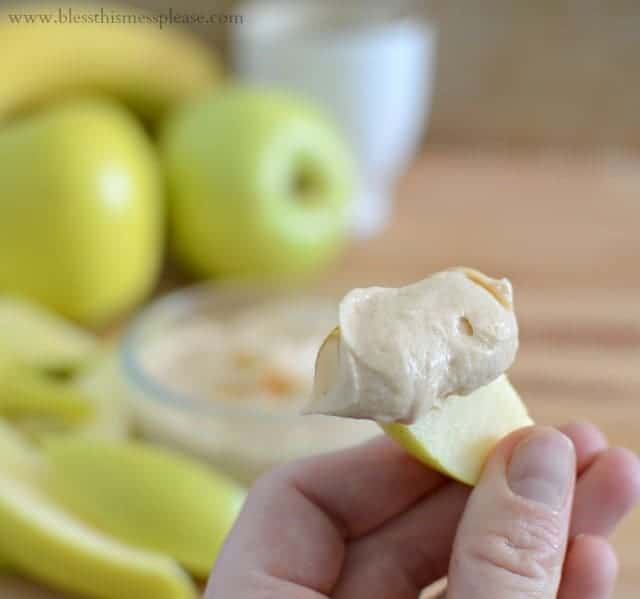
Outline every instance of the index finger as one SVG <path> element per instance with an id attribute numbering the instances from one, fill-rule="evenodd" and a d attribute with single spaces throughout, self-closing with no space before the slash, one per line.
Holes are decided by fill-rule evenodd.
<path id="1" fill-rule="evenodd" d="M 208 590 L 210 599 L 231 596 L 250 596 L 251 588 L 272 588 L 278 597 L 299 597 L 302 589 L 329 594 L 340 575 L 346 541 L 364 535 L 405 510 L 423 496 L 433 491 L 445 482 L 444 477 L 428 469 L 387 438 L 379 438 L 354 448 L 303 460 L 280 468 L 262 478 L 253 488 L 242 512 L 216 564 Z M 246 594 L 238 595 L 240 588 Z M 253 581 L 246 575 L 252 573 Z"/>
<path id="2" fill-rule="evenodd" d="M 283 475 L 316 505 L 332 517 L 346 538 L 353 539 L 365 535 L 396 515 L 404 511 L 421 497 L 434 491 L 446 481 L 445 477 L 416 460 L 394 441 L 385 435 L 354 448 L 301 461 L 283 469 Z"/>

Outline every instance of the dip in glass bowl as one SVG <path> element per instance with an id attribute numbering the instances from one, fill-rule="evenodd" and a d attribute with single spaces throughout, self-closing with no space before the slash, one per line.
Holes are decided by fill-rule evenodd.
<path id="1" fill-rule="evenodd" d="M 135 319 L 124 336 L 120 352 L 124 376 L 133 398 L 133 408 L 141 431 L 148 439 L 173 446 L 204 458 L 243 482 L 249 483 L 265 470 L 289 460 L 356 444 L 376 434 L 380 430 L 372 422 L 338 419 L 316 415 L 300 415 L 311 391 L 316 353 L 325 336 L 337 323 L 337 302 L 326 298 L 291 294 L 284 291 L 254 288 L 241 284 L 209 284 L 177 291 L 155 302 Z"/>

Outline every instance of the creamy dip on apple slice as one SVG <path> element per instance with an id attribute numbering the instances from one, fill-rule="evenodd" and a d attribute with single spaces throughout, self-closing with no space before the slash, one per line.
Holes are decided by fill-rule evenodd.
<path id="1" fill-rule="evenodd" d="M 400 288 L 373 287 L 353 290 L 344 297 L 339 308 L 339 326 L 326 340 L 317 357 L 313 394 L 306 412 L 390 422 L 411 423 L 453 395 L 466 395 L 498 378 L 514 361 L 518 346 L 518 327 L 513 305 L 512 286 L 507 279 L 495 280 L 471 269 L 457 268 L 437 273 L 419 282 Z"/>

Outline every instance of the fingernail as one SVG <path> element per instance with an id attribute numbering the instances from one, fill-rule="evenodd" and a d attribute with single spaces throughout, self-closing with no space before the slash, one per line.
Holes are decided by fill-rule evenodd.
<path id="1" fill-rule="evenodd" d="M 575 458 L 573 444 L 565 435 L 553 429 L 547 429 L 534 432 L 519 443 L 514 450 L 508 469 L 507 476 L 509 485 L 513 492 L 524 498 L 541 503 L 555 510 L 560 510 L 563 506 L 572 484 L 575 471 Z"/>

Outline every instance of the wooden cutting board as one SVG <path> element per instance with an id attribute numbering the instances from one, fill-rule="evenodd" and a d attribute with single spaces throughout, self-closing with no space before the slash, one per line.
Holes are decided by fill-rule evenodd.
<path id="1" fill-rule="evenodd" d="M 449 265 L 472 265 L 494 276 L 508 275 L 515 284 L 517 308 L 522 328 L 520 354 L 512 378 L 528 402 L 536 419 L 546 423 L 560 423 L 576 419 L 591 419 L 604 429 L 614 444 L 640 449 L 640 158 L 616 155 L 572 156 L 562 154 L 452 153 L 436 149 L 426 153 L 401 184 L 395 221 L 382 236 L 354 247 L 325 285 L 338 293 L 356 285 L 401 285 Z M 615 599 L 637 599 L 640 587 L 640 511 L 625 522 L 614 538 L 621 562 L 621 575 Z M 55 596 L 16 579 L 0 577 L 0 596 L 16 599 L 50 599 Z"/>

